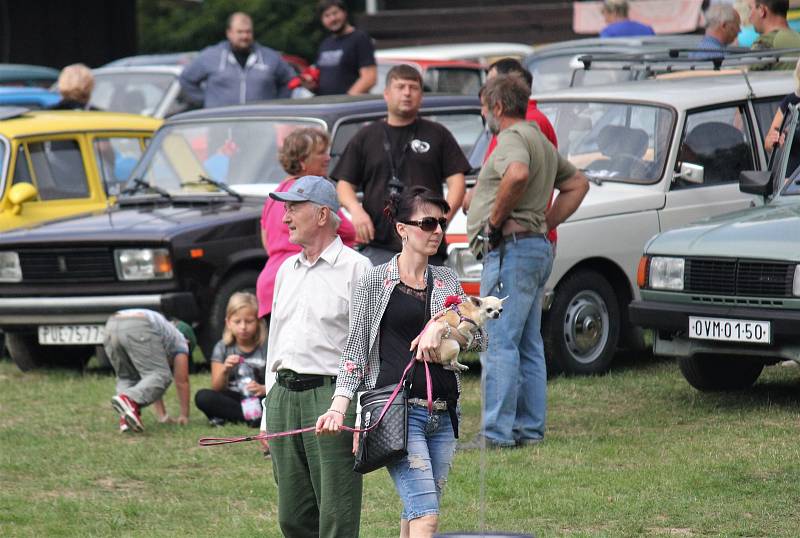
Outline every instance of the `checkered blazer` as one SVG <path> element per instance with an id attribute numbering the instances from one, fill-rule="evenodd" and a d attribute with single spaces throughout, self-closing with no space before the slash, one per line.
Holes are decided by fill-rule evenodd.
<path id="1" fill-rule="evenodd" d="M 379 344 L 381 320 L 393 291 L 400 279 L 396 256 L 387 263 L 375 267 L 363 274 L 356 286 L 351 304 L 349 335 L 341 357 L 335 394 L 347 397 L 352 400 L 357 391 L 374 389 L 380 369 Z M 465 294 L 455 272 L 448 267 L 428 265 L 428 270 L 432 272 L 433 282 L 430 305 L 431 317 L 443 309 L 446 298 L 451 295 L 457 295 L 464 298 Z M 470 349 L 480 350 L 485 349 L 486 334 L 479 330 Z M 459 394 L 461 390 L 460 374 L 455 371 Z"/>

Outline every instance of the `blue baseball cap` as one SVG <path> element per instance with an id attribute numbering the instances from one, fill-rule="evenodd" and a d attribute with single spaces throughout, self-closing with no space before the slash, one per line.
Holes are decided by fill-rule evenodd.
<path id="1" fill-rule="evenodd" d="M 324 177 L 318 176 L 304 176 L 297 179 L 287 192 L 273 192 L 268 195 L 275 200 L 285 202 L 311 202 L 329 207 L 332 211 L 337 212 L 340 207 L 333 182 Z"/>

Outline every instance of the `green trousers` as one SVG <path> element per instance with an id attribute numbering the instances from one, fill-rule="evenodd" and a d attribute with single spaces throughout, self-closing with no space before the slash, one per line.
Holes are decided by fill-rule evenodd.
<path id="1" fill-rule="evenodd" d="M 318 436 L 313 432 L 270 440 L 273 470 L 278 492 L 278 515 L 281 531 L 287 538 L 344 538 L 357 537 L 359 533 L 362 487 L 362 476 L 353 471 L 352 434 L 345 432 L 330 436 Z M 314 425 L 318 417 L 330 408 L 334 386 L 326 376 L 324 386 L 303 391 L 291 391 L 277 384 L 268 392 L 266 406 L 266 420 L 268 432 L 280 432 Z M 351 404 L 344 423 L 352 427 L 355 420 L 355 405 Z"/>

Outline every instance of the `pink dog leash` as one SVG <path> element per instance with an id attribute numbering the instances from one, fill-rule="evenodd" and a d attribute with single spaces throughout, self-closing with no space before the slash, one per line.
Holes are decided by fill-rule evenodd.
<path id="1" fill-rule="evenodd" d="M 200 447 L 216 446 L 250 441 L 261 440 L 267 440 L 295 435 L 315 431 L 315 425 L 282 432 L 271 433 L 265 432 L 251 436 L 229 437 L 203 437 L 198 441 Z M 380 413 L 378 420 L 367 428 L 352 428 L 348 426 L 342 425 L 340 429 L 354 433 L 365 433 L 377 427 L 396 398 L 402 386 L 406 376 L 417 359 L 412 358 L 406 367 L 398 383 Z M 422 361 L 424 365 L 426 373 L 426 384 L 427 402 L 429 413 L 433 413 L 432 384 L 430 374 L 429 367 L 426 361 Z"/>

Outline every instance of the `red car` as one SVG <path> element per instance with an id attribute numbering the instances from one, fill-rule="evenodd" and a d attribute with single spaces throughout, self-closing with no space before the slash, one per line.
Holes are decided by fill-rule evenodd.
<path id="1" fill-rule="evenodd" d="M 386 59 L 377 59 L 378 75 L 376 84 L 370 92 L 377 95 L 383 93 L 386 74 L 394 65 L 403 64 L 409 64 L 416 68 L 422 73 L 425 92 L 452 93 L 467 95 L 477 95 L 485 79 L 486 71 L 482 65 L 474 62 L 455 60 Z"/>

